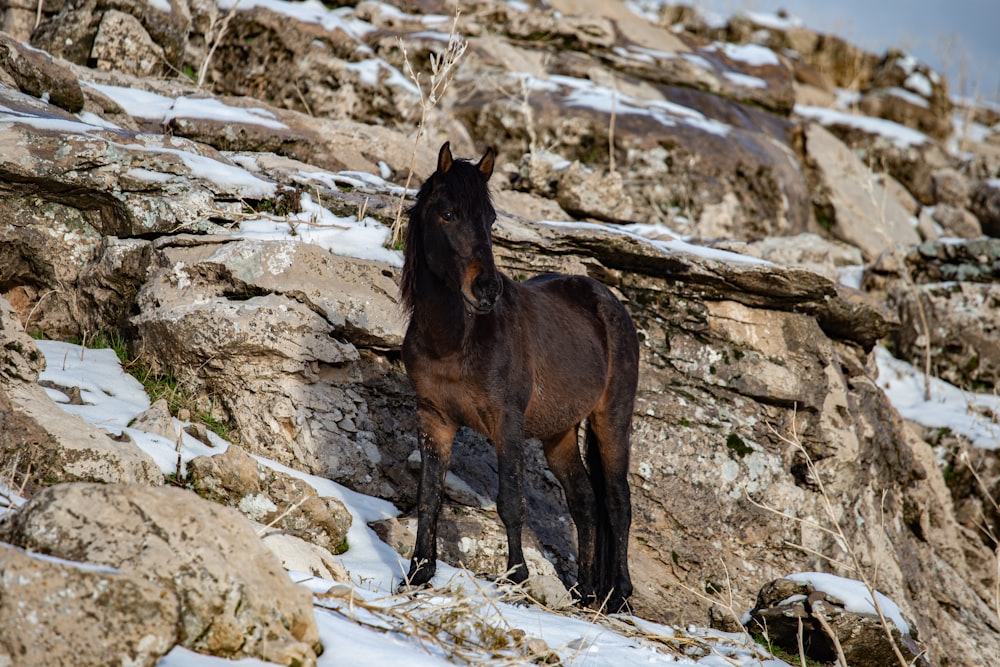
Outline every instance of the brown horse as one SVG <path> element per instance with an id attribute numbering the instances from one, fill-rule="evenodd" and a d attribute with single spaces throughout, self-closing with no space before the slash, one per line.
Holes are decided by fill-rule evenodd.
<path id="1" fill-rule="evenodd" d="M 578 537 L 578 595 L 584 603 L 619 610 L 633 591 L 626 558 L 631 509 L 628 481 L 631 421 L 638 376 L 639 341 L 629 314 L 606 286 L 585 276 L 547 275 L 517 284 L 495 269 L 491 232 L 496 216 L 487 185 L 493 169 L 496 152 L 490 147 L 477 164 L 453 158 L 448 142 L 440 149 L 436 172 L 422 185 L 409 218 L 400 296 L 411 316 L 403 345 L 403 362 L 417 393 L 421 466 L 416 544 L 405 586 L 425 585 L 436 572 L 437 522 L 454 436 L 462 425 L 488 436 L 496 446 L 499 469 L 498 511 L 507 531 L 509 580 L 523 583 L 528 574 L 522 550 L 522 527 L 525 520 L 524 439 L 540 438 L 550 467 L 564 489 Z M 577 441 L 581 421 L 587 420 L 584 454 Z"/>

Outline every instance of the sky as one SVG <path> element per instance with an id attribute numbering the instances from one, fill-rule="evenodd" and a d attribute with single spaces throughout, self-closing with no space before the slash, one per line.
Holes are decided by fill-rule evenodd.
<path id="1" fill-rule="evenodd" d="M 974 96 L 978 91 L 985 100 L 1000 101 L 1000 39 L 996 33 L 1000 24 L 1000 0 L 693 0 L 689 4 L 727 15 L 742 9 L 773 13 L 781 8 L 802 19 L 806 26 L 818 31 L 837 34 L 880 55 L 889 47 L 902 48 L 947 75 L 951 95 Z M 962 62 L 966 63 L 967 81 L 963 87 L 959 74 Z"/>

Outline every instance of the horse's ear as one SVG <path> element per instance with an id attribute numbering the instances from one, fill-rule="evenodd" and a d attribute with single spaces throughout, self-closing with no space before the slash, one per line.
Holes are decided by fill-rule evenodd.
<path id="1" fill-rule="evenodd" d="M 492 146 L 487 148 L 485 153 L 479 162 L 477 166 L 480 172 L 483 176 L 485 180 L 489 180 L 493 172 L 496 154 L 495 150 Z"/>
<path id="2" fill-rule="evenodd" d="M 453 159 L 450 147 L 450 142 L 445 142 L 440 149 L 439 153 L 437 171 L 443 174 L 449 171 L 453 163 Z"/>

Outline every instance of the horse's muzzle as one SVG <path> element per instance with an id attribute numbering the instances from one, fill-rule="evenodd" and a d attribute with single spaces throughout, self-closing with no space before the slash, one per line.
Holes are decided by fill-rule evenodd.
<path id="1" fill-rule="evenodd" d="M 479 314 L 486 314 L 493 310 L 503 291 L 503 285 L 497 272 L 480 272 L 472 282 L 470 299 L 468 294 L 464 294 L 467 307 L 470 311 Z"/>

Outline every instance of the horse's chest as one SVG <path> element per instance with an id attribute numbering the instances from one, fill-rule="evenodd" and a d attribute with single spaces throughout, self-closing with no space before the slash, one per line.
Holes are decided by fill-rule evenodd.
<path id="1" fill-rule="evenodd" d="M 410 374 L 420 401 L 431 404 L 436 411 L 449 418 L 459 425 L 469 427 L 491 436 L 498 423 L 503 410 L 504 400 L 500 395 L 506 380 L 472 367 L 462 359 L 446 359 L 424 364 Z"/>

